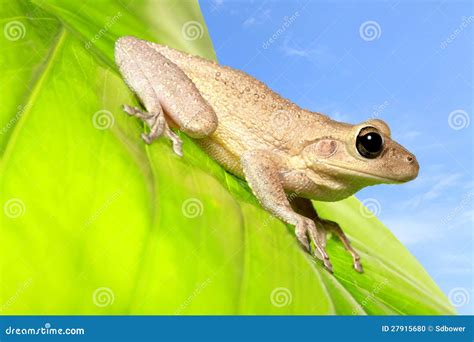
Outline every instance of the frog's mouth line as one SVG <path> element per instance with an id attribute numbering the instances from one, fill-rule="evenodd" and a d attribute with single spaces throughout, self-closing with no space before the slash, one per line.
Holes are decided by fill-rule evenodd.
<path id="1" fill-rule="evenodd" d="M 369 176 L 370 178 L 378 181 L 382 183 L 394 184 L 398 184 L 406 182 L 407 180 L 398 179 L 382 177 L 371 173 L 365 172 L 351 168 L 347 166 L 343 167 L 333 163 L 328 163 L 326 162 L 328 165 L 351 175 L 359 175 L 357 176 L 364 175 Z"/>

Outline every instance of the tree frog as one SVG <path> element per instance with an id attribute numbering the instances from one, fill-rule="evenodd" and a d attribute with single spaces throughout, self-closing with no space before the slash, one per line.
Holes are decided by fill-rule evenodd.
<path id="1" fill-rule="evenodd" d="M 382 120 L 372 119 L 355 125 L 336 121 L 322 114 L 304 109 L 277 94 L 263 83 L 241 71 L 155 43 L 128 36 L 117 39 L 115 47 L 115 61 L 125 81 L 138 97 L 146 110 L 124 105 L 125 112 L 142 120 L 149 126 L 149 134 L 141 134 L 144 141 L 149 144 L 162 135 L 171 141 L 175 153 L 182 157 L 182 141 L 171 128 L 178 129 L 192 138 L 210 156 L 231 173 L 245 180 L 262 206 L 269 212 L 286 223 L 294 226 L 296 238 L 305 250 L 311 253 L 314 245 L 314 255 L 323 261 L 324 266 L 332 273 L 333 268 L 326 250 L 326 236 L 328 232 L 335 233 L 352 257 L 354 267 L 359 273 L 363 271 L 359 256 L 352 246 L 338 223 L 320 218 L 310 200 L 339 201 L 367 186 L 383 183 L 404 183 L 417 177 L 419 165 L 414 155 L 392 139 L 389 127 Z"/>

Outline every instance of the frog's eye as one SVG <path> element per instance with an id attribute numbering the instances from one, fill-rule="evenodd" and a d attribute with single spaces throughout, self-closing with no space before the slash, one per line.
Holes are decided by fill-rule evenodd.
<path id="1" fill-rule="evenodd" d="M 357 137 L 356 142 L 356 147 L 361 156 L 371 159 L 375 158 L 380 155 L 383 149 L 383 145 L 384 143 L 383 139 L 381 135 L 375 127 L 368 127 L 362 128 Z"/>

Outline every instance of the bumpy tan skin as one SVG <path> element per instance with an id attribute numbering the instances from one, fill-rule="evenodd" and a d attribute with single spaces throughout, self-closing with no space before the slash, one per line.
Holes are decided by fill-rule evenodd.
<path id="1" fill-rule="evenodd" d="M 126 82 L 139 97 L 146 110 L 124 106 L 125 111 L 144 120 L 150 126 L 150 133 L 142 137 L 148 143 L 163 135 L 172 140 L 174 152 L 182 156 L 181 140 L 169 127 L 175 127 L 192 137 L 208 154 L 232 173 L 246 180 L 263 207 L 286 223 L 294 225 L 297 238 L 304 248 L 311 252 L 310 241 L 314 244 L 317 256 L 322 259 L 327 269 L 332 271 L 332 266 L 325 250 L 326 232 L 330 231 L 336 234 L 353 257 L 354 268 L 362 273 L 360 258 L 337 223 L 321 219 L 312 205 L 311 199 L 322 201 L 338 201 L 351 195 L 366 186 L 383 183 L 402 183 L 413 179 L 417 176 L 419 167 L 415 157 L 409 152 L 390 138 L 390 130 L 382 120 L 370 120 L 358 125 L 352 125 L 335 121 L 321 114 L 305 110 L 278 95 L 261 82 L 240 71 L 160 45 L 130 37 L 123 37 L 116 42 L 115 55 L 116 62 Z M 363 158 L 356 149 L 356 138 L 363 127 L 373 127 L 383 138 L 383 151 L 376 159 Z"/>

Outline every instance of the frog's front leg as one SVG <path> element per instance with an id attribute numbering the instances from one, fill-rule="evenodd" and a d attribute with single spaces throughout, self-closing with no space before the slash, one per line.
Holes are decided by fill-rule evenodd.
<path id="1" fill-rule="evenodd" d="M 326 232 L 332 232 L 337 235 L 343 244 L 345 248 L 351 255 L 353 259 L 353 266 L 355 270 L 361 273 L 364 271 L 360 262 L 360 257 L 356 251 L 352 247 L 349 240 L 341 228 L 338 223 L 331 221 L 322 219 L 318 216 L 316 211 L 310 199 L 299 197 L 292 199 L 291 204 L 295 211 L 313 220 L 318 228 L 318 232 L 320 232 L 325 236 L 321 237 L 321 241 L 326 241 Z"/>
<path id="2" fill-rule="evenodd" d="M 295 226 L 295 231 L 297 239 L 306 250 L 310 253 L 310 240 L 314 243 L 315 247 L 321 256 L 324 264 L 327 269 L 332 273 L 332 266 L 323 243 L 320 239 L 321 234 L 318 231 L 314 221 L 309 218 L 294 211 L 283 188 L 281 173 L 284 167 L 280 158 L 269 151 L 258 150 L 245 152 L 242 156 L 241 161 L 246 180 L 255 195 L 263 207 L 271 213 L 287 223 Z"/>
<path id="3" fill-rule="evenodd" d="M 123 77 L 128 85 L 140 99 L 146 109 L 146 113 L 128 106 L 124 107 L 127 113 L 138 117 L 146 122 L 150 128 L 150 133 L 142 136 L 146 142 L 150 143 L 159 136 L 163 135 L 169 138 L 173 143 L 173 148 L 177 154 L 181 154 L 181 139 L 168 127 L 172 124 L 193 138 L 203 138 L 213 133 L 217 127 L 217 117 L 210 105 L 206 102 L 194 84 L 178 66 L 150 46 L 146 42 L 133 37 L 123 37 L 116 41 L 115 52 L 115 60 Z"/>

